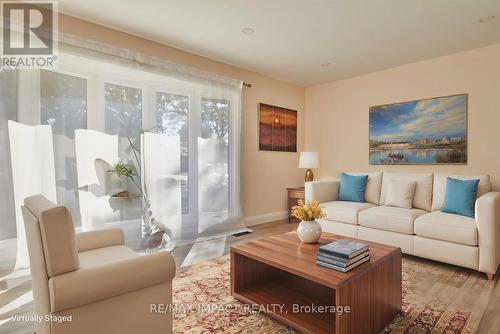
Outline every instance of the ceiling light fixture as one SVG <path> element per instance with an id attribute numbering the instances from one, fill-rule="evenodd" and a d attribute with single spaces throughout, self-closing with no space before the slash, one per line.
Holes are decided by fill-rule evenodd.
<path id="1" fill-rule="evenodd" d="M 255 30 L 249 27 L 246 27 L 242 29 L 242 33 L 246 35 L 250 35 L 254 33 L 255 31 Z"/>
<path id="2" fill-rule="evenodd" d="M 495 19 L 495 16 L 483 16 L 485 17 L 481 17 L 479 20 L 480 23 L 484 23 L 492 21 Z"/>

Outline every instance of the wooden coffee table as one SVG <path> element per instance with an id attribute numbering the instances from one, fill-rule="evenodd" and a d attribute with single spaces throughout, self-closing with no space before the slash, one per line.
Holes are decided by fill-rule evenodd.
<path id="1" fill-rule="evenodd" d="M 345 237 L 324 233 L 317 244 L 302 244 L 295 232 L 288 233 L 238 245 L 231 248 L 231 294 L 237 299 L 245 303 L 258 305 L 272 317 L 304 333 L 379 333 L 400 312 L 402 300 L 401 291 L 402 267 L 401 249 L 395 247 L 369 242 L 371 260 L 346 273 L 339 272 L 316 265 L 315 257 L 319 246 Z"/>

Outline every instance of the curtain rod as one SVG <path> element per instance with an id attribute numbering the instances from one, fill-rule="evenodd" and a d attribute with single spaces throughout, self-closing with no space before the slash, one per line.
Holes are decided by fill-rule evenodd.
<path id="1" fill-rule="evenodd" d="M 252 87 L 252 84 L 244 82 L 243 81 L 243 86 L 250 88 Z"/>

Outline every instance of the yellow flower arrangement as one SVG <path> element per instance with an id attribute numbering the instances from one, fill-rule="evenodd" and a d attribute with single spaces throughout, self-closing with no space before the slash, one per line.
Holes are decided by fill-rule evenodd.
<path id="1" fill-rule="evenodd" d="M 323 210 L 320 206 L 320 203 L 316 200 L 308 201 L 305 203 L 302 199 L 298 200 L 298 205 L 292 207 L 292 216 L 293 216 L 301 220 L 308 221 L 312 221 L 318 219 L 322 219 L 326 217 L 326 215 Z"/>

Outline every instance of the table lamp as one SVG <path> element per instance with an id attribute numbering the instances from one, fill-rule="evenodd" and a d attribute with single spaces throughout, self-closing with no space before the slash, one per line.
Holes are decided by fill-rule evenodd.
<path id="1" fill-rule="evenodd" d="M 307 168 L 305 175 L 305 182 L 313 181 L 314 177 L 311 168 L 318 168 L 320 167 L 319 158 L 319 153 L 317 152 L 301 152 L 300 155 L 299 164 L 299 168 Z"/>

